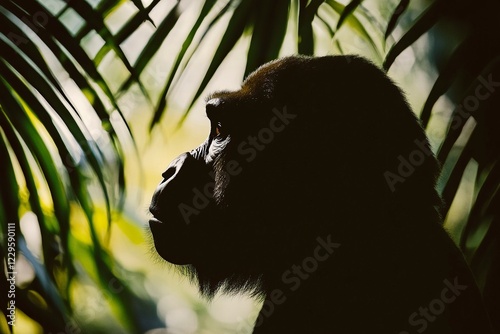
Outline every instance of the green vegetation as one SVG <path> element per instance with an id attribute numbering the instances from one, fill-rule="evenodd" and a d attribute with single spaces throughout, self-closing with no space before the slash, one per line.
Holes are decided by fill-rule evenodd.
<path id="1" fill-rule="evenodd" d="M 156 311 L 156 301 L 144 291 L 141 274 L 127 271 L 117 259 L 109 243 L 114 224 L 129 218 L 120 216 L 126 192 L 125 164 L 138 155 L 129 122 L 131 91 L 136 104 L 140 98 L 151 111 L 147 116 L 149 131 L 158 126 L 169 111 L 182 111 L 176 125 L 182 125 L 189 113 L 234 52 L 244 49 L 245 57 L 237 61 L 244 76 L 265 62 L 287 54 L 359 53 L 371 59 L 398 79 L 398 71 L 408 63 L 406 75 L 399 78 L 423 124 L 427 129 L 444 170 L 438 186 L 446 204 L 443 210 L 446 226 L 466 256 L 477 278 L 496 326 L 500 329 L 499 261 L 500 249 L 500 166 L 499 162 L 500 128 L 500 10 L 496 0 L 416 1 L 248 0 L 206 1 L 130 0 L 0 0 L 0 226 L 2 233 L 0 255 L 7 266 L 2 275 L 0 302 L 5 318 L 0 321 L 0 331 L 22 330 L 9 325 L 11 300 L 15 300 L 16 325 L 31 319 L 49 333 L 120 332 L 141 333 L 164 325 Z M 91 285 L 104 306 L 97 308 L 78 302 Z M 413 93 L 421 77 L 432 78 L 432 88 Z M 184 104 L 175 99 L 173 91 L 188 86 Z M 12 281 L 13 249 L 17 254 L 15 264 L 15 288 Z M 152 77 L 159 86 L 151 90 L 147 82 Z M 142 233 L 138 226 L 129 234 Z"/>

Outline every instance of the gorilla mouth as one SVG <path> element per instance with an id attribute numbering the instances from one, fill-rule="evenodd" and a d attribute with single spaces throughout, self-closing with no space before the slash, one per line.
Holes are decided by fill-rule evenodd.
<path id="1" fill-rule="evenodd" d="M 175 215 L 169 218 L 160 215 L 154 210 L 149 209 L 152 216 L 149 220 L 149 225 L 151 230 L 153 234 L 161 229 L 162 233 L 165 233 L 165 230 L 172 230 L 177 233 L 182 232 L 187 229 L 187 225 L 181 223 L 180 218 Z"/>
<path id="2" fill-rule="evenodd" d="M 169 233 L 176 234 L 185 232 L 185 228 L 184 228 L 178 224 L 174 224 L 166 222 L 157 218 L 153 216 L 153 217 L 149 219 L 149 226 L 155 240 L 164 240 L 169 239 L 175 237 Z"/>
<path id="3" fill-rule="evenodd" d="M 188 232 L 186 228 L 181 227 L 176 224 L 170 224 L 166 223 L 154 217 L 149 220 L 149 225 L 157 253 L 164 259 L 173 264 L 181 265 L 190 264 L 192 261 L 191 252 L 192 254 L 188 240 Z"/>
<path id="4" fill-rule="evenodd" d="M 158 219 L 154 217 L 149 219 L 149 224 L 152 229 L 154 228 L 151 226 L 163 225 L 163 222 Z"/>
<path id="5" fill-rule="evenodd" d="M 154 236 L 159 236 L 162 231 L 164 230 L 165 224 L 161 221 L 160 220 L 153 217 L 149 219 L 149 226 L 154 239 L 155 239 L 155 245 L 156 243 L 156 239 L 158 239 Z"/>

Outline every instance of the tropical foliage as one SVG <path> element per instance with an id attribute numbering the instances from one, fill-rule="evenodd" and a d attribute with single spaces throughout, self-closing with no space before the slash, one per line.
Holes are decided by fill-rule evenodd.
<path id="1" fill-rule="evenodd" d="M 445 222 L 466 256 L 478 280 L 496 327 L 500 330 L 500 243 L 500 167 L 499 162 L 500 54 L 500 10 L 496 0 L 412 1 L 255 0 L 197 1 L 123 0 L 0 0 L 0 180 L 0 225 L 2 232 L 0 255 L 6 265 L 12 263 L 9 235 L 15 235 L 16 269 L 15 307 L 38 323 L 48 332 L 72 332 L 76 327 L 92 332 L 109 332 L 115 327 L 127 332 L 140 333 L 163 324 L 156 316 L 154 303 L 125 278 L 129 275 L 114 258 L 108 244 L 110 227 L 121 207 L 125 190 L 124 164 L 133 148 L 133 138 L 119 100 L 132 88 L 138 88 L 151 108 L 150 130 L 156 126 L 170 108 L 173 90 L 181 84 L 189 69 L 209 49 L 212 53 L 197 67 L 205 69 L 199 81 L 193 85 L 182 122 L 227 57 L 242 41 L 247 48 L 243 66 L 245 76 L 263 63 L 288 53 L 314 54 L 355 52 L 364 54 L 388 71 L 409 50 L 417 50 L 425 38 L 425 52 L 417 52 L 423 70 L 436 80 L 417 113 L 426 127 L 440 130 L 442 135 L 434 138 L 437 156 L 444 166 L 439 185 L 445 204 L 443 211 Z M 106 325 L 95 323 L 93 317 L 81 315 L 75 323 L 75 282 L 90 282 L 102 292 L 115 320 Z M 166 67 L 161 89 L 153 95 L 144 83 L 146 73 L 160 51 L 172 56 Z M 104 77 L 108 65 L 118 68 L 127 75 L 122 78 Z M 10 296 L 2 292 L 0 302 L 8 323 Z M 0 286 L 10 291 L 10 271 L 7 265 Z M 22 275 L 20 267 L 23 263 L 32 269 L 32 275 Z M 40 245 L 30 242 L 32 233 L 39 235 Z M 131 39 L 141 47 L 123 48 Z M 446 122 L 432 124 L 443 114 Z"/>

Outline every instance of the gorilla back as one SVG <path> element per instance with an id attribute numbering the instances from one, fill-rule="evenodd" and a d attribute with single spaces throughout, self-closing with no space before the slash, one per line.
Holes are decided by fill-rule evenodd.
<path id="1" fill-rule="evenodd" d="M 440 224 L 440 199 L 435 189 L 439 168 L 423 130 L 399 90 L 382 71 L 364 59 L 353 56 L 287 57 L 264 65 L 248 77 L 238 91 L 219 91 L 206 98 L 206 113 L 211 122 L 211 132 L 206 141 L 197 148 L 178 157 L 167 169 L 152 199 L 150 227 L 157 252 L 167 261 L 179 265 L 184 272 L 199 283 L 201 293 L 210 298 L 216 291 L 235 292 L 242 291 L 264 298 L 263 306 L 255 324 L 255 333 L 491 333 L 477 285 L 461 254 Z"/>

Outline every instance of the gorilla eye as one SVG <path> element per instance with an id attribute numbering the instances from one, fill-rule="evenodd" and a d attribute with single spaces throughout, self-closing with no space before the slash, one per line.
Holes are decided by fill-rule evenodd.
<path id="1" fill-rule="evenodd" d="M 215 132 L 216 136 L 220 136 L 222 132 L 222 124 L 221 122 L 217 122 L 217 123 L 215 127 Z"/>

